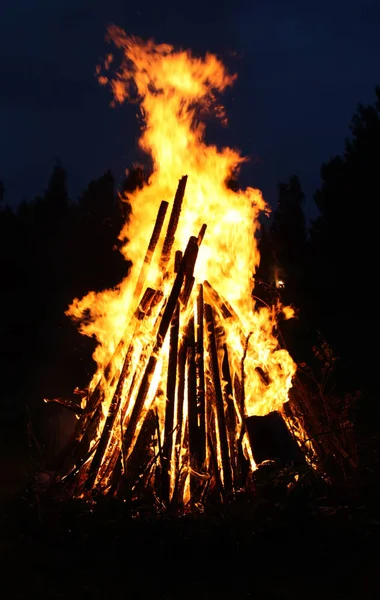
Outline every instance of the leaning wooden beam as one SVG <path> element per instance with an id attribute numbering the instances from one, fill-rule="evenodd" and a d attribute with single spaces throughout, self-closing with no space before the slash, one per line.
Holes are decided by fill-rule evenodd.
<path id="1" fill-rule="evenodd" d="M 182 258 L 182 251 L 178 250 L 175 252 L 174 271 L 176 273 L 177 273 L 179 269 Z"/>
<path id="2" fill-rule="evenodd" d="M 186 333 L 187 341 L 187 396 L 188 418 L 189 461 L 191 469 L 198 470 L 199 466 L 199 434 L 197 408 L 196 383 L 195 343 L 194 320 L 193 315 L 189 320 Z M 191 491 L 193 496 L 195 481 L 191 475 L 190 481 Z"/>
<path id="3" fill-rule="evenodd" d="M 208 433 L 208 445 L 210 452 L 210 460 L 215 479 L 215 485 L 217 494 L 222 500 L 224 495 L 224 487 L 220 475 L 218 464 L 217 455 L 215 447 L 215 437 L 217 436 L 212 436 L 211 433 Z M 211 427 L 210 430 L 211 432 Z"/>
<path id="4" fill-rule="evenodd" d="M 217 340 L 216 338 L 218 355 L 222 355 L 221 368 L 221 379 L 223 383 L 222 390 L 224 402 L 229 448 L 232 467 L 235 475 L 237 458 L 236 457 L 238 430 L 238 421 L 243 422 L 243 414 L 239 407 L 238 402 L 234 403 L 234 388 L 232 382 L 228 349 L 226 341 L 226 334 L 223 322 L 215 312 L 215 321 L 216 329 L 219 333 Z"/>
<path id="5" fill-rule="evenodd" d="M 139 299 L 146 276 L 147 271 L 150 264 L 161 233 L 168 205 L 167 201 L 162 201 L 159 208 L 151 238 L 147 249 L 133 295 L 132 300 L 132 308 Z M 80 442 L 84 435 L 90 420 L 103 401 L 103 385 L 102 378 L 100 378 L 95 388 L 89 397 L 81 418 L 78 422 L 74 436 L 72 450 L 75 452 L 77 448 L 77 442 Z M 105 380 L 109 383 L 115 376 L 115 362 L 120 355 L 124 347 L 130 331 L 131 324 L 135 320 L 132 318 L 118 344 L 104 371 Z M 72 460 L 72 451 L 67 454 Z M 139 305 L 136 310 L 139 311 Z"/>
<path id="6" fill-rule="evenodd" d="M 44 402 L 47 403 L 54 403 L 64 407 L 65 408 L 78 415 L 81 415 L 83 411 L 83 408 L 76 403 L 70 400 L 67 400 L 58 398 L 50 399 L 44 398 Z"/>
<path id="7" fill-rule="evenodd" d="M 124 437 L 123 443 L 128 457 L 133 448 L 132 442 L 136 435 L 136 428 L 139 422 L 141 413 L 148 393 L 153 375 L 157 364 L 158 356 L 164 342 L 181 290 L 185 275 L 186 267 L 189 260 L 192 260 L 193 255 L 198 253 L 197 238 L 191 237 L 189 241 L 182 260 L 164 311 L 158 331 L 155 344 L 150 357 L 141 382 Z"/>
<path id="8" fill-rule="evenodd" d="M 187 176 L 183 176 L 179 181 L 173 204 L 166 235 L 164 241 L 160 261 L 160 266 L 164 274 L 166 272 L 175 238 L 175 235 L 177 228 L 182 206 L 187 180 Z"/>
<path id="9" fill-rule="evenodd" d="M 197 380 L 197 401 L 199 420 L 199 430 L 200 452 L 199 460 L 201 465 L 204 463 L 206 456 L 206 423 L 205 400 L 205 384 L 204 361 L 204 312 L 203 289 L 202 283 L 198 287 L 198 292 L 196 304 L 196 358 Z"/>
<path id="10" fill-rule="evenodd" d="M 104 398 L 104 393 L 102 388 L 99 383 L 90 399 L 81 418 L 78 422 L 74 439 L 72 443 L 69 455 L 70 463 L 67 465 L 71 468 L 73 462 L 77 464 L 82 461 L 84 456 L 86 456 L 89 443 L 95 434 L 102 412 L 102 401 Z M 147 288 L 141 301 L 135 312 L 133 319 L 134 327 L 143 319 L 150 306 L 154 303 L 157 292 L 151 288 Z"/>
<path id="11" fill-rule="evenodd" d="M 207 228 L 207 224 L 202 224 L 201 228 L 198 235 L 198 246 L 200 246 L 202 242 Z"/>
<path id="12" fill-rule="evenodd" d="M 219 437 L 224 487 L 227 493 L 232 491 L 232 476 L 229 455 L 228 443 L 225 418 L 223 399 L 218 362 L 217 349 L 215 335 L 215 327 L 213 313 L 211 305 L 205 303 L 205 316 L 207 327 L 208 345 L 210 356 L 210 368 L 215 395 L 214 399 Z"/>
<path id="13" fill-rule="evenodd" d="M 181 295 L 181 301 L 184 307 L 186 307 L 190 297 L 195 281 L 194 275 L 190 275 L 185 278 L 183 289 Z"/>
<path id="14" fill-rule="evenodd" d="M 134 300 L 136 303 L 139 299 L 145 282 L 148 270 L 160 236 L 168 207 L 168 202 L 163 200 L 160 205 L 154 227 L 144 259 L 136 285 L 134 293 Z"/>
<path id="15" fill-rule="evenodd" d="M 237 416 L 234 403 L 232 382 L 227 345 L 223 343 L 222 380 L 223 378 L 223 391 L 224 403 L 227 408 L 226 411 L 226 418 L 228 438 L 232 469 L 234 477 L 236 481 L 237 471 Z"/>
<path id="16" fill-rule="evenodd" d="M 187 348 L 187 341 L 184 336 L 180 345 L 178 352 L 178 361 L 177 392 L 177 402 L 175 419 L 176 427 L 174 442 L 175 449 L 174 458 L 174 465 L 172 465 L 172 471 L 171 481 L 177 481 L 181 467 L 182 445 L 183 419 L 185 391 L 186 360 Z"/>
<path id="17" fill-rule="evenodd" d="M 211 285 L 206 279 L 203 284 L 206 293 L 215 305 L 218 310 L 221 314 L 224 319 L 230 319 L 233 315 L 230 309 L 225 302 Z"/>
<path id="18" fill-rule="evenodd" d="M 165 421 L 164 434 L 164 442 L 165 452 L 161 458 L 162 472 L 162 500 L 168 505 L 170 498 L 170 467 L 173 449 L 174 410 L 175 404 L 175 395 L 177 376 L 177 366 L 178 344 L 180 317 L 180 310 L 179 303 L 177 303 L 170 326 L 170 339 L 168 365 L 166 395 Z"/>
<path id="19" fill-rule="evenodd" d="M 120 412 L 120 407 L 122 400 L 125 382 L 130 374 L 132 364 L 131 363 L 134 348 L 133 347 L 133 339 L 138 327 L 138 321 L 135 328 L 134 334 L 127 350 L 120 376 L 108 410 L 108 413 L 99 443 L 95 454 L 91 464 L 90 471 L 86 484 L 86 489 L 91 489 L 95 482 L 109 442 L 117 416 Z"/>
<path id="20" fill-rule="evenodd" d="M 123 447 L 119 440 L 122 440 L 124 436 L 124 428 L 131 397 L 139 380 L 139 376 L 136 370 L 133 374 L 129 388 L 125 393 L 125 401 L 123 402 L 118 415 L 119 424 L 121 432 L 115 427 L 112 430 L 112 436 L 109 445 L 109 458 L 101 477 L 106 481 L 112 477 L 112 474 L 120 460 L 121 451 Z M 147 312 L 147 316 L 150 316 L 152 307 L 162 301 L 163 293 L 159 290 L 158 290 Z M 156 318 L 152 331 L 157 332 L 165 306 L 163 305 L 158 316 Z M 141 351 L 140 356 L 140 365 L 141 363 L 141 358 L 146 356 L 146 354 L 149 350 L 150 344 L 149 341 Z M 156 295 L 160 299 L 156 303 Z M 120 473 L 123 471 L 120 465 Z"/>
<path id="21" fill-rule="evenodd" d="M 75 439 L 79 440 L 85 431 L 87 426 L 87 424 L 103 399 L 102 384 L 104 385 L 101 378 L 100 378 L 95 388 L 88 398 L 83 414 L 83 418 L 78 424 Z M 132 325 L 134 325 L 136 318 L 140 319 L 143 314 L 147 311 L 154 298 L 156 291 L 151 288 L 147 288 L 126 330 L 125 335 L 126 335 Z M 116 348 L 104 371 L 105 380 L 109 385 L 117 376 L 114 366 L 116 358 L 119 357 L 122 350 L 125 346 L 125 336 L 123 336 Z"/>
<path id="22" fill-rule="evenodd" d="M 183 306 L 186 306 L 190 297 L 195 282 L 194 271 L 196 258 L 195 254 L 188 262 L 186 269 L 184 283 L 180 298 Z M 206 225 L 203 225 L 197 238 L 198 248 L 201 244 L 206 230 Z"/>
<path id="23" fill-rule="evenodd" d="M 130 457 L 129 466 L 129 473 L 124 473 L 124 477 L 120 482 L 125 485 L 124 493 L 124 499 L 129 502 L 137 492 L 137 487 L 140 492 L 146 477 L 142 477 L 146 474 L 146 466 L 150 463 L 152 450 L 150 442 L 155 433 L 157 424 L 155 412 L 151 409 L 148 412 L 140 433 L 138 440 Z"/>

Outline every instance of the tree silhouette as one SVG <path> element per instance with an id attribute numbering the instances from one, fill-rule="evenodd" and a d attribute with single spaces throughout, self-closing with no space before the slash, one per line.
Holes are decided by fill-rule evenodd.
<path id="1" fill-rule="evenodd" d="M 314 319 L 322 328 L 340 354 L 345 370 L 346 381 L 352 386 L 376 387 L 377 341 L 375 332 L 379 325 L 378 311 L 372 308 L 375 301 L 375 285 L 377 274 L 377 246 L 379 215 L 380 180 L 378 167 L 380 160 L 380 88 L 376 87 L 376 101 L 374 106 L 359 106 L 351 121 L 351 137 L 346 142 L 343 156 L 333 158 L 321 168 L 322 185 L 315 195 L 315 201 L 321 213 L 311 227 L 311 266 L 313 294 L 315 301 Z"/>
<path id="2" fill-rule="evenodd" d="M 0 202 L 1 204 L 4 200 L 4 198 L 6 190 L 4 186 L 4 183 L 1 179 L 0 182 Z"/>
<path id="3" fill-rule="evenodd" d="M 293 174 L 288 183 L 280 183 L 278 187 L 278 204 L 274 213 L 270 231 L 272 239 L 276 263 L 277 268 L 279 272 L 279 278 L 286 280 L 286 289 L 290 289 L 290 295 L 294 295 L 296 288 L 299 283 L 303 273 L 306 247 L 306 229 L 305 218 L 302 206 L 304 202 L 304 194 L 297 176 Z"/>

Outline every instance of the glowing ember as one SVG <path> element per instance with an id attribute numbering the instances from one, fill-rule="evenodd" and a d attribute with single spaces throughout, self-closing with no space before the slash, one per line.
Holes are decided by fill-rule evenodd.
<path id="1" fill-rule="evenodd" d="M 94 355 L 98 368 L 92 381 L 86 407 L 78 422 L 77 433 L 70 457 L 71 463 L 81 465 L 81 479 L 86 488 L 117 489 L 115 472 L 124 472 L 133 492 L 140 485 L 162 490 L 159 495 L 166 502 L 175 496 L 181 500 L 199 495 L 209 481 L 229 491 L 240 487 L 239 447 L 247 460 L 254 465 L 244 423 L 246 417 L 278 411 L 287 400 L 295 365 L 288 353 L 279 347 L 274 332 L 278 311 L 287 319 L 293 314 L 289 307 L 273 309 L 256 307 L 252 298 L 253 278 L 259 259 L 256 237 L 259 213 L 268 209 L 259 190 L 250 188 L 233 192 L 226 184 L 245 159 L 234 150 L 207 145 L 204 140 L 205 126 L 200 117 L 206 112 L 226 121 L 224 110 L 216 101 L 215 94 L 232 85 L 234 78 L 214 55 L 209 54 L 203 59 L 194 57 L 188 52 L 126 36 L 123 31 L 113 26 L 109 30 L 109 38 L 122 52 L 121 62 L 111 77 L 114 59 L 110 54 L 98 74 L 100 83 L 111 87 L 115 102 L 138 98 L 145 123 L 139 144 L 153 159 L 153 172 L 146 186 L 129 195 L 133 213 L 120 234 L 120 240 L 128 239 L 122 254 L 134 264 L 127 278 L 116 289 L 98 293 L 91 292 L 84 298 L 73 302 L 67 313 L 79 323 L 82 334 L 97 337 L 98 345 Z M 180 182 L 174 202 L 168 206 L 162 199 L 171 201 Z"/>

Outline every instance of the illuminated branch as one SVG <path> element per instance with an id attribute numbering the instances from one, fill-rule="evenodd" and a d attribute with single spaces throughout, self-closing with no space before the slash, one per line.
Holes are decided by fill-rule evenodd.
<path id="1" fill-rule="evenodd" d="M 232 491 L 232 477 L 230 461 L 224 411 L 223 398 L 220 379 L 215 332 L 214 318 L 212 308 L 209 304 L 205 304 L 205 315 L 207 327 L 208 342 L 210 355 L 210 361 L 211 373 L 215 394 L 214 399 L 219 437 L 224 487 L 227 492 Z"/>
<path id="2" fill-rule="evenodd" d="M 201 283 L 198 287 L 198 291 L 196 309 L 196 357 L 197 379 L 197 401 L 199 420 L 199 429 L 200 451 L 199 459 L 201 464 L 205 463 L 206 455 L 206 423 L 205 400 L 205 384 L 204 361 L 204 313 L 203 290 Z"/>
<path id="3" fill-rule="evenodd" d="M 177 366 L 178 344 L 180 317 L 179 303 L 177 303 L 170 326 L 170 339 L 168 369 L 166 394 L 167 398 L 165 412 L 164 444 L 166 444 L 165 451 L 161 459 L 162 471 L 162 498 L 164 502 L 169 503 L 170 495 L 170 467 L 173 450 L 173 435 L 169 434 L 174 430 L 174 417 L 175 395 L 177 376 Z"/>
<path id="4" fill-rule="evenodd" d="M 151 354 L 140 385 L 124 437 L 124 443 L 127 453 L 131 452 L 132 448 L 132 444 L 140 417 L 151 383 L 158 359 L 158 355 L 161 349 L 173 315 L 181 290 L 185 275 L 186 267 L 187 263 L 194 253 L 198 252 L 197 239 L 191 236 L 182 260 L 164 311 L 157 335 L 155 344 Z"/>
<path id="5" fill-rule="evenodd" d="M 160 261 L 160 267 L 165 274 L 170 257 L 175 238 L 175 234 L 177 229 L 183 201 L 187 180 L 187 176 L 183 176 L 179 181 L 173 204 L 166 235 L 164 241 Z"/>

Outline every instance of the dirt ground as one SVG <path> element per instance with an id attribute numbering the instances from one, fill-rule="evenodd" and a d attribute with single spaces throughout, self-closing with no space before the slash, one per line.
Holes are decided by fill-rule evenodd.
<path id="1" fill-rule="evenodd" d="M 0 538 L 1 600 L 39 599 L 144 600 L 236 600 L 252 598 L 259 600 L 327 600 L 378 600 L 380 596 L 378 568 L 380 563 L 380 520 L 369 518 L 359 519 L 350 515 L 350 510 L 324 512 L 315 516 L 294 507 L 290 510 L 264 513 L 266 523 L 262 525 L 256 509 L 234 509 L 233 514 L 197 518 L 132 520 L 108 510 L 102 515 L 81 515 L 59 507 L 52 507 L 46 512 L 33 495 L 22 493 L 26 485 L 33 479 L 33 464 L 26 445 L 17 444 L 1 444 L 0 461 L 0 492 L 1 526 Z"/>
<path id="2" fill-rule="evenodd" d="M 3 514 L 8 526 L 0 547 L 2 571 L 2 599 L 19 600 L 26 598 L 53 599 L 147 599 L 174 600 L 243 599 L 248 598 L 290 600 L 350 599 L 377 600 L 380 596 L 378 577 L 379 553 L 377 522 L 365 528 L 354 524 L 293 518 L 280 524 L 267 524 L 264 530 L 258 530 L 248 516 L 240 517 L 165 520 L 123 523 L 109 514 L 92 522 L 57 513 L 45 519 L 43 512 L 34 506 L 22 511 L 19 520 L 8 504 L 8 512 Z"/>

